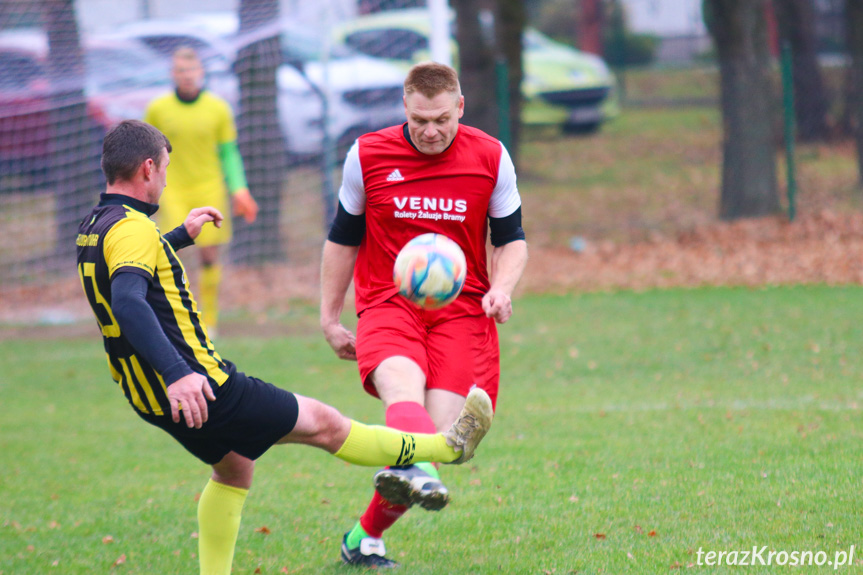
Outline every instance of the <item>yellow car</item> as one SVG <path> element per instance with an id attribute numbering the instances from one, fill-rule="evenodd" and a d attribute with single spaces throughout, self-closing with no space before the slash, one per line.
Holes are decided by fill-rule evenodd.
<path id="1" fill-rule="evenodd" d="M 602 122 L 619 114 L 615 78 L 601 58 L 554 41 L 533 28 L 527 28 L 523 36 L 523 62 L 524 76 L 521 89 L 524 99 L 522 122 L 533 125 L 560 125 L 567 132 L 589 133 L 598 129 Z M 345 44 L 362 53 L 391 61 L 406 70 L 413 64 L 430 59 L 429 39 L 431 28 L 427 9 L 404 9 L 376 13 L 345 22 L 334 28 L 334 42 Z M 457 44 L 453 42 L 453 60 L 457 62 Z"/>

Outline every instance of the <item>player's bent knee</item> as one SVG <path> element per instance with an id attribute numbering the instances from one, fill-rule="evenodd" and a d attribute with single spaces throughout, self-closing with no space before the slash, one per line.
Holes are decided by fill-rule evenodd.
<path id="1" fill-rule="evenodd" d="M 213 473 L 211 477 L 216 482 L 240 488 L 250 489 L 254 472 L 255 462 L 234 452 L 230 452 L 219 462 L 213 465 Z"/>
<path id="2" fill-rule="evenodd" d="M 314 399 L 296 395 L 298 403 L 298 418 L 294 429 L 278 443 L 298 443 L 310 445 L 322 448 L 332 453 L 336 452 L 341 446 L 349 433 L 351 424 L 349 420 L 333 407 Z"/>

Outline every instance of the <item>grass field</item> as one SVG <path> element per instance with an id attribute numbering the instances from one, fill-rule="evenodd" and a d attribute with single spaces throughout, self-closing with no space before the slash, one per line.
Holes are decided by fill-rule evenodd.
<path id="1" fill-rule="evenodd" d="M 660 573 L 697 563 L 697 551 L 730 551 L 765 546 L 774 551 L 846 552 L 861 543 L 861 407 L 863 287 L 812 287 L 760 289 L 709 289 L 587 294 L 567 297 L 526 297 L 517 301 L 515 318 L 501 330 L 503 377 L 498 418 L 476 459 L 464 468 L 446 468 L 443 475 L 455 498 L 450 508 L 436 515 L 414 510 L 388 534 L 389 552 L 413 574 Z M 91 339 L 0 341 L 0 574 L 196 573 L 195 499 L 207 479 L 208 471 L 163 434 L 138 420 L 109 380 L 95 328 Z M 256 483 L 246 505 L 233 573 L 348 573 L 337 561 L 340 537 L 362 511 L 371 492 L 371 473 L 308 448 L 276 448 L 260 459 Z M 367 422 L 381 422 L 380 404 L 359 391 L 354 365 L 338 361 L 313 330 L 290 338 L 226 338 L 218 347 L 246 371 L 332 403 L 346 413 Z M 708 573 L 814 572 L 775 567 L 699 568 Z M 294 311 L 297 323 L 314 323 L 312 309 Z"/>

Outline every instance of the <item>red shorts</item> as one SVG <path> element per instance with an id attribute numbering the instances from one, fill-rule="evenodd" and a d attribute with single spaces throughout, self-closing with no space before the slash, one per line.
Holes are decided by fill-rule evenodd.
<path id="1" fill-rule="evenodd" d="M 420 310 L 398 295 L 360 313 L 357 330 L 357 360 L 364 387 L 369 394 L 379 397 L 369 376 L 383 360 L 395 356 L 405 356 L 417 363 L 426 375 L 426 389 L 442 389 L 466 396 L 472 386 L 476 385 L 487 392 L 495 406 L 498 392 L 500 370 L 498 337 L 494 319 L 486 317 L 477 298 L 460 297 L 452 304 L 441 310 Z"/>

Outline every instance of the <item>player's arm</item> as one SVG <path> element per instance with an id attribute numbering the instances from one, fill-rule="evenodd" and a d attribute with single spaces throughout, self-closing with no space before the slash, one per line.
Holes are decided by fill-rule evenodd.
<path id="1" fill-rule="evenodd" d="M 320 323 L 326 339 L 340 358 L 345 359 L 356 360 L 356 342 L 354 334 L 341 324 L 340 320 L 346 294 L 351 281 L 359 247 L 365 234 L 365 195 L 358 152 L 358 144 L 354 143 L 346 158 L 342 186 L 339 193 L 339 202 L 338 209 L 323 249 L 321 273 L 321 308 Z"/>
<path id="2" fill-rule="evenodd" d="M 217 227 L 221 227 L 223 217 L 220 211 L 215 208 L 207 206 L 208 207 L 193 208 L 182 224 L 166 234 L 163 237 L 171 246 L 176 251 L 194 244 L 194 240 L 200 233 L 204 224 L 211 222 Z"/>
<path id="3" fill-rule="evenodd" d="M 483 298 L 482 303 L 484 311 L 488 317 L 492 317 L 499 323 L 505 323 L 512 315 L 511 295 L 521 277 L 526 266 L 528 255 L 527 242 L 523 239 L 519 239 L 494 247 L 491 258 L 490 283 L 490 288 Z"/>
<path id="4" fill-rule="evenodd" d="M 194 240 L 189 234 L 185 226 L 181 224 L 174 229 L 163 236 L 166 241 L 170 244 L 174 251 L 179 251 L 179 250 L 194 244 Z"/>
<path id="5" fill-rule="evenodd" d="M 112 307 L 115 318 L 123 334 L 138 354 L 143 358 L 160 374 L 168 387 L 168 395 L 171 405 L 173 420 L 179 422 L 179 406 L 183 405 L 183 413 L 187 426 L 200 428 L 208 418 L 207 399 L 214 400 L 215 396 L 206 377 L 192 371 L 165 334 L 146 298 L 149 280 L 137 270 L 126 272 L 118 270 L 111 279 Z"/>
<path id="6" fill-rule="evenodd" d="M 501 145 L 502 152 L 497 181 L 489 205 L 489 225 L 491 242 L 494 247 L 491 258 L 490 281 L 490 288 L 483 298 L 482 305 L 487 316 L 492 317 L 499 323 L 505 323 L 512 315 L 511 295 L 522 275 L 527 263 L 528 252 L 522 222 L 521 202 L 516 183 L 515 169 L 510 157 L 505 148 Z"/>
<path id="7" fill-rule="evenodd" d="M 321 301 L 320 324 L 326 339 L 338 356 L 343 359 L 356 360 L 356 342 L 355 335 L 340 323 L 340 319 L 347 290 L 350 284 L 358 250 L 357 246 L 338 244 L 328 239 L 325 243 L 322 256 L 321 279 Z"/>
<path id="8" fill-rule="evenodd" d="M 258 206 L 249 191 L 242 160 L 236 140 L 220 143 L 218 149 L 221 167 L 231 196 L 235 215 L 244 217 L 248 223 L 252 223 L 256 218 Z"/>

